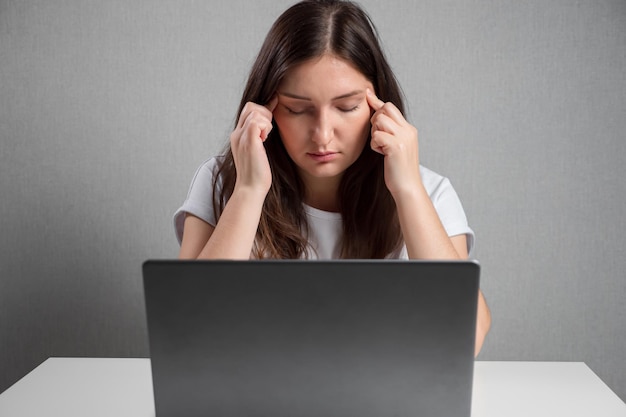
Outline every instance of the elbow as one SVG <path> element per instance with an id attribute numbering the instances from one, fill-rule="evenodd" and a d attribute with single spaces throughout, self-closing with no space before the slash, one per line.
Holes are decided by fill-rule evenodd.
<path id="1" fill-rule="evenodd" d="M 477 357 L 481 350 L 485 340 L 490 330 L 492 322 L 491 312 L 484 299 L 480 293 L 476 330 L 475 351 L 475 357 Z"/>

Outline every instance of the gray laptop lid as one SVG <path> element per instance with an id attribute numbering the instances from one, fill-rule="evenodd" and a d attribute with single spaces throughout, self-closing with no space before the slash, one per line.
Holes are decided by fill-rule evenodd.
<path id="1" fill-rule="evenodd" d="M 286 261 L 147 261 L 143 267 L 153 384 L 157 417 L 183 416 L 344 417 L 419 416 L 470 417 L 479 266 L 471 262 L 372 261 Z"/>

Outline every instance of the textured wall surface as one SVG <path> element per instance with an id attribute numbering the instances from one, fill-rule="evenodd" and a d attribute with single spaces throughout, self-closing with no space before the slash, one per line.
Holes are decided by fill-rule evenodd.
<path id="1" fill-rule="evenodd" d="M 175 257 L 178 253 L 170 216 L 184 198 L 195 168 L 224 145 L 232 125 L 247 71 L 272 21 L 292 2 L 202 1 L 0 1 L 0 392 L 50 356 L 148 356 L 140 264 L 147 258 Z M 482 286 L 493 312 L 493 327 L 479 359 L 585 361 L 622 399 L 626 399 L 626 249 L 624 208 L 626 201 L 626 2 L 598 1 L 393 0 L 384 2 L 363 1 L 378 28 L 390 61 L 408 97 L 408 119 L 419 128 L 421 163 L 449 177 L 460 195 L 477 238 L 477 256 L 483 266 Z"/>

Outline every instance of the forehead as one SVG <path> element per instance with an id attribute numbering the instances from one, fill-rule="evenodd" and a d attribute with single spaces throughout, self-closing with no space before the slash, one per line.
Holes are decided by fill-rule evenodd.
<path id="1" fill-rule="evenodd" d="M 349 62 L 343 59 L 333 55 L 323 55 L 323 56 L 306 61 L 295 66 L 288 71 L 280 84 L 280 89 L 286 89 L 293 93 L 306 91 L 311 92 L 320 90 L 332 90 L 335 92 L 348 88 L 365 88 L 371 85 L 365 76 Z"/>

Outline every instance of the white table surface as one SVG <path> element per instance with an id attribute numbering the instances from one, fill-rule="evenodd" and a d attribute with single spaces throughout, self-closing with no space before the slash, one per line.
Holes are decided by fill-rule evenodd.
<path id="1" fill-rule="evenodd" d="M 155 416 L 149 359 L 91 358 L 50 358 L 0 395 L 0 416 L 15 417 L 37 416 L 150 417 Z M 557 416 L 578 417 L 626 417 L 626 405 L 582 362 L 482 362 L 475 363 L 472 417 L 528 417 Z"/>

